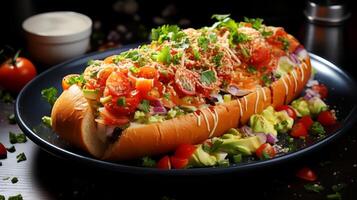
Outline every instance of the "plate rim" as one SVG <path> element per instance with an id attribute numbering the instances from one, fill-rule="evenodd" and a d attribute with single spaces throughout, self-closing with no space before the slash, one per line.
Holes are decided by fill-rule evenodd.
<path id="1" fill-rule="evenodd" d="M 349 113 L 344 120 L 343 126 L 335 132 L 309 146 L 303 148 L 297 151 L 288 153 L 268 160 L 248 162 L 227 167 L 216 167 L 200 168 L 180 169 L 162 170 L 154 168 L 141 167 L 101 160 L 86 155 L 82 155 L 60 147 L 40 137 L 29 127 L 25 123 L 20 114 L 20 103 L 24 96 L 24 92 L 38 79 L 56 69 L 62 67 L 79 60 L 97 55 L 104 55 L 116 52 L 121 52 L 139 45 L 141 44 L 130 44 L 122 47 L 108 50 L 101 52 L 94 52 L 80 56 L 59 64 L 44 71 L 26 85 L 21 91 L 16 99 L 15 106 L 15 116 L 20 128 L 32 141 L 42 149 L 57 157 L 76 161 L 112 171 L 115 171 L 132 174 L 171 175 L 212 175 L 234 173 L 238 173 L 265 167 L 270 167 L 277 164 L 287 162 L 294 158 L 300 158 L 327 145 L 348 131 L 357 119 L 355 116 L 357 115 L 357 104 L 355 103 L 352 110 Z M 320 62 L 338 72 L 339 74 L 344 76 L 343 78 L 352 83 L 353 90 L 356 90 L 356 82 L 348 72 L 346 72 L 329 61 L 310 52 L 309 54 L 311 58 Z"/>

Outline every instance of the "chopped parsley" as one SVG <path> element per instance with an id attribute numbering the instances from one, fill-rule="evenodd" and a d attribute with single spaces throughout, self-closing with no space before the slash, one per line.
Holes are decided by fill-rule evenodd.
<path id="1" fill-rule="evenodd" d="M 57 96 L 58 92 L 56 88 L 52 87 L 46 89 L 43 89 L 41 92 L 42 97 L 51 105 L 53 106 L 56 100 L 57 100 Z"/>
<path id="2" fill-rule="evenodd" d="M 156 161 L 151 158 L 147 156 L 146 156 L 142 158 L 142 166 L 147 167 L 155 167 L 156 165 Z"/>
<path id="3" fill-rule="evenodd" d="M 324 190 L 324 187 L 321 185 L 314 183 L 308 183 L 310 184 L 305 184 L 304 186 L 305 190 L 314 192 L 319 193 Z"/>
<path id="4" fill-rule="evenodd" d="M 170 95 L 171 97 L 170 93 L 164 93 L 163 96 L 165 99 L 170 100 Z"/>
<path id="5" fill-rule="evenodd" d="M 246 58 L 250 57 L 250 54 L 248 49 L 244 47 L 241 47 L 241 51 L 244 57 Z"/>
<path id="6" fill-rule="evenodd" d="M 18 182 L 18 178 L 17 177 L 13 177 L 11 180 L 12 183 L 14 184 Z"/>
<path id="7" fill-rule="evenodd" d="M 273 31 L 267 31 L 264 29 L 265 30 L 261 31 L 262 36 L 264 37 L 268 37 L 272 35 L 273 33 Z"/>
<path id="8" fill-rule="evenodd" d="M 214 57 L 213 55 L 212 61 L 215 65 L 217 67 L 221 66 L 221 61 L 223 57 L 224 54 L 221 52 L 217 53 Z"/>
<path id="9" fill-rule="evenodd" d="M 138 105 L 138 109 L 144 112 L 145 113 L 151 112 L 150 111 L 150 102 L 148 100 L 144 100 Z"/>
<path id="10" fill-rule="evenodd" d="M 10 114 L 9 116 L 8 114 L 8 120 L 9 124 L 16 124 L 15 114 L 14 116 L 14 114 Z"/>
<path id="11" fill-rule="evenodd" d="M 8 152 L 12 153 L 16 151 L 16 150 L 15 146 L 11 145 L 13 146 L 6 148 Z"/>
<path id="12" fill-rule="evenodd" d="M 263 19 L 259 18 L 250 18 L 244 17 L 244 21 L 248 23 L 252 24 L 252 28 L 256 29 L 257 30 L 258 30 L 262 27 Z"/>
<path id="13" fill-rule="evenodd" d="M 164 40 L 173 41 L 177 43 L 183 43 L 187 41 L 186 34 L 176 25 L 164 25 L 155 29 L 152 29 L 151 34 L 151 38 L 153 41 L 157 41 L 161 44 Z"/>
<path id="14" fill-rule="evenodd" d="M 204 71 L 201 73 L 200 80 L 203 84 L 207 85 L 211 85 L 212 83 L 216 82 L 216 77 L 215 73 L 211 70 L 208 70 Z"/>
<path id="15" fill-rule="evenodd" d="M 211 43 L 216 43 L 217 41 L 217 35 L 214 33 L 212 33 L 208 35 L 209 39 Z"/>
<path id="16" fill-rule="evenodd" d="M 246 34 L 237 32 L 233 32 L 235 33 L 232 33 L 232 38 L 231 36 L 230 40 L 233 40 L 229 42 L 239 43 L 243 43 L 251 40 L 251 38 Z"/>
<path id="17" fill-rule="evenodd" d="M 67 79 L 67 83 L 70 85 L 72 85 L 76 84 L 81 85 L 85 84 L 86 81 L 85 80 L 83 74 L 79 75 L 81 76 L 71 76 Z"/>
<path id="18" fill-rule="evenodd" d="M 162 63 L 165 64 L 169 64 L 171 63 L 171 59 L 170 48 L 168 46 L 164 46 L 166 47 L 163 47 L 157 56 L 157 60 Z"/>
<path id="19" fill-rule="evenodd" d="M 119 99 L 118 97 L 117 104 L 118 106 L 125 107 L 126 105 L 126 98 L 124 97 L 120 97 Z"/>
<path id="20" fill-rule="evenodd" d="M 202 35 L 197 39 L 198 43 L 198 46 L 205 52 L 207 51 L 209 43 L 209 40 L 206 36 Z"/>
<path id="21" fill-rule="evenodd" d="M 176 54 L 172 56 L 172 62 L 176 65 L 180 63 L 182 56 L 183 53 L 181 52 L 180 52 L 176 53 Z"/>
<path id="22" fill-rule="evenodd" d="M 312 127 L 311 125 L 310 130 L 311 134 L 318 136 L 323 136 L 325 133 L 324 127 L 318 122 L 316 121 L 317 122 L 313 122 Z"/>
<path id="23" fill-rule="evenodd" d="M 283 37 L 279 37 L 278 39 L 281 43 L 282 41 L 283 47 L 282 49 L 286 51 L 287 50 L 289 49 L 290 45 L 290 43 L 288 39 Z"/>
<path id="24" fill-rule="evenodd" d="M 24 161 L 28 160 L 27 159 L 25 153 L 21 152 L 23 153 L 21 153 L 16 156 L 17 160 L 18 163 Z"/>
<path id="25" fill-rule="evenodd" d="M 248 66 L 247 71 L 252 74 L 254 74 L 258 71 L 257 70 L 254 66 L 249 65 L 251 66 Z"/>
<path id="26" fill-rule="evenodd" d="M 21 194 L 19 194 L 15 196 L 10 196 L 9 195 L 8 200 L 23 200 L 23 198 Z"/>
<path id="27" fill-rule="evenodd" d="M 262 80 L 265 86 L 269 86 L 272 82 L 271 78 L 267 75 L 266 74 L 262 76 Z"/>
<path id="28" fill-rule="evenodd" d="M 199 60 L 200 58 L 200 54 L 198 50 L 197 49 L 193 49 L 193 53 L 194 57 L 195 60 Z"/>
<path id="29" fill-rule="evenodd" d="M 20 133 L 17 134 L 10 131 L 9 134 L 10 143 L 12 144 L 19 143 L 25 143 L 27 140 L 26 136 L 24 135 L 26 134 Z"/>

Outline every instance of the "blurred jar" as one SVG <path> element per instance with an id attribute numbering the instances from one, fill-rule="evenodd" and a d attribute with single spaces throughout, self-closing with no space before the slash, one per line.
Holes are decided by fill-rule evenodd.
<path id="1" fill-rule="evenodd" d="M 346 3 L 340 0 L 330 1 L 325 0 L 325 1 L 311 1 L 307 1 L 307 5 L 304 13 L 308 21 L 305 26 L 306 30 L 305 31 L 306 35 L 304 43 L 307 50 L 311 52 L 315 53 L 327 59 L 336 64 L 340 65 L 343 63 L 345 47 L 345 31 L 344 22 L 350 17 L 350 13 L 348 12 Z"/>
<path id="2" fill-rule="evenodd" d="M 25 20 L 22 25 L 25 32 L 27 43 L 27 47 L 30 54 L 33 59 L 43 64 L 49 65 L 53 65 L 83 54 L 90 48 L 90 37 L 92 29 L 92 20 L 88 17 L 82 14 L 74 12 L 61 11 L 59 12 L 51 12 L 35 15 Z"/>

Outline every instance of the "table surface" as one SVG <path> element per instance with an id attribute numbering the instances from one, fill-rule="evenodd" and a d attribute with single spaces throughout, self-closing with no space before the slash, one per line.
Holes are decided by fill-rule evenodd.
<path id="1" fill-rule="evenodd" d="M 357 125 L 356 123 L 353 128 L 331 144 L 312 154 L 301 159 L 252 173 L 215 176 L 180 177 L 142 176 L 117 173 L 90 167 L 77 162 L 58 158 L 42 150 L 30 140 L 23 144 L 15 144 L 16 152 L 8 154 L 8 158 L 0 161 L 0 194 L 7 197 L 21 193 L 24 199 L 114 199 L 119 196 L 128 196 L 132 198 L 161 199 L 184 199 L 193 198 L 220 199 L 230 196 L 238 197 L 247 196 L 253 199 L 326 199 L 326 195 L 332 193 L 331 186 L 341 183 L 348 184 L 342 192 L 343 199 L 355 199 L 357 195 L 357 142 L 357 136 L 355 132 Z M 308 50 L 331 61 L 352 73 L 353 48 L 357 31 L 352 27 L 356 21 L 354 17 L 346 27 L 324 27 L 303 23 L 295 33 Z M 12 113 L 14 105 L 0 102 L 0 142 L 6 146 L 10 146 L 8 135 L 9 131 L 20 132 L 19 126 L 8 124 L 7 116 Z M 308 192 L 304 189 L 305 181 L 298 179 L 295 175 L 296 171 L 304 166 L 308 166 L 316 172 L 318 176 L 317 182 L 324 186 L 325 190 L 319 194 Z M 16 155 L 24 151 L 28 160 L 18 163 L 16 161 Z M 19 181 L 15 185 L 10 182 L 11 177 L 17 177 Z M 10 180 L 2 180 L 8 176 Z"/>

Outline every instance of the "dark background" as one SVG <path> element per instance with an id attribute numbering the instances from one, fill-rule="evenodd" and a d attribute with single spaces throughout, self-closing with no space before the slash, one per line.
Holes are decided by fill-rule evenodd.
<path id="1" fill-rule="evenodd" d="M 230 197 L 236 199 L 246 196 L 253 199 L 326 199 L 326 194 L 332 193 L 331 186 L 340 183 L 344 183 L 348 185 L 342 192 L 343 199 L 354 199 L 357 195 L 357 186 L 356 133 L 352 130 L 333 143 L 311 155 L 302 159 L 264 170 L 241 174 L 235 174 L 226 176 L 186 177 L 177 178 L 171 177 L 135 176 L 110 172 L 86 166 L 76 162 L 59 159 L 39 149 L 31 143 L 27 144 L 31 153 L 29 169 L 30 177 L 37 184 L 24 186 L 33 188 L 33 192 L 46 191 L 46 198 L 63 199 L 112 199 L 124 195 L 134 199 L 140 198 L 151 199 L 188 199 L 193 197 L 199 199 L 222 199 Z M 160 1 L 128 0 L 124 1 L 46 0 L 0 0 L 0 23 L 2 27 L 0 33 L 0 45 L 8 44 L 16 48 L 26 48 L 20 25 L 24 19 L 34 14 L 48 11 L 69 10 L 83 13 L 91 17 L 94 22 L 94 28 L 92 38 L 92 51 L 137 42 L 146 41 L 151 28 L 166 23 L 179 24 L 183 27 L 200 27 L 212 24 L 211 15 L 218 13 L 231 13 L 234 19 L 242 20 L 243 16 L 263 18 L 268 25 L 281 26 L 300 40 L 308 50 L 331 61 L 355 76 L 357 35 L 356 24 L 357 26 L 356 9 L 347 1 L 316 1 L 322 3 L 347 3 L 352 13 L 351 18 L 342 25 L 332 27 L 308 23 L 303 14 L 306 2 L 300 0 L 290 1 L 282 0 L 242 1 L 234 0 L 204 1 L 182 0 Z M 304 166 L 310 166 L 318 175 L 318 182 L 324 186 L 325 190 L 320 194 L 305 191 L 303 187 L 307 182 L 300 180 L 295 177 L 296 170 Z M 0 111 L 10 106 L 1 104 Z M 5 126 L 3 122 L 0 127 L 1 135 Z M 12 189 L 20 192 L 16 185 Z M 18 128 L 12 126 L 7 129 Z"/>

